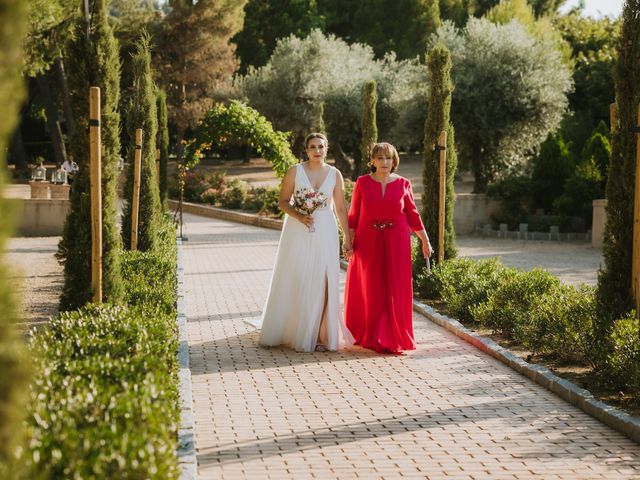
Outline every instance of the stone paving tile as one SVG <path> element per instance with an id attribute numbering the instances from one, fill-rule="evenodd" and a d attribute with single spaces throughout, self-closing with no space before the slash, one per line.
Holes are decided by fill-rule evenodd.
<path id="1" fill-rule="evenodd" d="M 258 333 L 244 320 L 258 316 L 264 302 L 279 236 L 275 231 L 188 215 L 186 219 L 184 248 L 185 280 L 196 433 L 196 451 L 201 479 L 275 478 L 280 479 L 332 478 L 527 479 L 640 479 L 640 446 L 420 316 L 414 316 L 418 349 L 403 356 L 381 355 L 355 347 L 342 352 L 299 353 L 283 348 L 262 348 L 257 345 Z"/>

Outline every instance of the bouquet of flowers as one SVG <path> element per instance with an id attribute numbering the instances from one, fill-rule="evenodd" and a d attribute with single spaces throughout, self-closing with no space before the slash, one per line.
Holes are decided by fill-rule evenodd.
<path id="1" fill-rule="evenodd" d="M 310 215 L 318 208 L 326 206 L 326 197 L 323 192 L 314 190 L 314 189 L 303 188 L 295 191 L 293 197 L 293 208 L 300 213 L 307 215 Z M 309 229 L 310 232 L 316 231 L 312 225 Z"/>

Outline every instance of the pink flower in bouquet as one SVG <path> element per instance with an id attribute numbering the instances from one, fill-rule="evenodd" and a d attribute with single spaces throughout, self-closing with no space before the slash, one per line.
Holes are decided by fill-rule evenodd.
<path id="1" fill-rule="evenodd" d="M 326 198 L 323 192 L 316 191 L 312 189 L 303 188 L 295 191 L 293 197 L 293 206 L 296 211 L 306 215 L 310 215 L 318 208 L 324 207 L 326 204 Z"/>

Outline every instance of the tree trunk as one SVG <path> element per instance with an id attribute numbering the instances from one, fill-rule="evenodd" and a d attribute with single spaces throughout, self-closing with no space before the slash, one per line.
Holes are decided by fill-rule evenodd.
<path id="1" fill-rule="evenodd" d="M 248 143 L 243 146 L 243 164 L 248 164 L 250 163 L 251 153 L 251 148 L 249 144 Z"/>
<path id="2" fill-rule="evenodd" d="M 56 164 L 60 166 L 66 160 L 66 151 L 59 122 L 58 113 L 55 107 L 48 81 L 45 75 L 39 75 L 36 79 L 38 87 L 43 99 L 47 120 L 47 127 L 52 141 Z"/>
<path id="3" fill-rule="evenodd" d="M 185 130 L 184 128 L 180 127 L 177 133 L 176 159 L 177 165 L 180 165 L 183 159 L 185 147 L 183 142 L 184 138 Z"/>
<path id="4" fill-rule="evenodd" d="M 343 150 L 341 146 L 337 141 L 331 144 L 330 148 L 335 158 L 335 166 L 345 177 L 350 179 L 353 167 L 353 160 L 349 158 Z"/>
<path id="5" fill-rule="evenodd" d="M 352 180 L 357 180 L 357 178 L 361 175 L 362 171 L 362 165 L 363 161 L 360 150 L 358 148 L 354 153 L 353 163 Z"/>
<path id="6" fill-rule="evenodd" d="M 304 137 L 300 135 L 296 135 L 293 145 L 292 150 L 294 155 L 299 159 L 304 158 L 304 152 L 305 148 L 304 141 Z"/>
<path id="7" fill-rule="evenodd" d="M 472 193 L 486 193 L 487 186 L 489 181 L 488 173 L 486 170 L 486 166 L 482 159 L 482 152 L 476 149 L 471 151 L 471 161 L 475 179 L 473 191 Z"/>
<path id="8" fill-rule="evenodd" d="M 67 78 L 64 68 L 64 63 L 62 57 L 57 57 L 54 66 L 60 87 L 61 87 L 64 110 L 64 122 L 66 131 L 70 138 L 75 134 L 75 121 L 73 117 L 73 113 L 71 107 Z"/>
<path id="9" fill-rule="evenodd" d="M 10 158 L 13 162 L 15 166 L 16 172 L 25 172 L 28 170 L 28 166 L 27 161 L 20 125 L 18 125 L 15 130 L 12 139 L 10 149 Z"/>

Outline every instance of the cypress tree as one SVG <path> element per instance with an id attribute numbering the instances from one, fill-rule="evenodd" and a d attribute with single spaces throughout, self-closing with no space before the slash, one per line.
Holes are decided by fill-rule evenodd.
<path id="1" fill-rule="evenodd" d="M 455 149 L 454 129 L 450 119 L 451 102 L 453 87 L 450 75 L 452 65 L 450 51 L 442 44 L 436 44 L 428 54 L 427 63 L 430 79 L 430 84 L 428 102 L 428 115 L 425 123 L 424 138 L 424 151 L 422 213 L 423 220 L 434 250 L 433 259 L 438 259 L 438 222 L 439 200 L 439 151 L 434 148 L 437 144 L 441 131 L 447 131 L 446 160 L 445 219 L 444 237 L 445 243 L 444 258 L 451 258 L 457 255 L 453 217 L 455 196 L 454 192 L 453 181 L 457 165 L 457 157 Z M 424 260 L 419 252 L 419 263 Z"/>
<path id="2" fill-rule="evenodd" d="M 363 85 L 362 90 L 362 109 L 361 128 L 362 134 L 361 139 L 360 150 L 361 162 L 364 166 L 361 168 L 356 168 L 358 174 L 368 173 L 370 169 L 368 162 L 370 160 L 372 147 L 377 142 L 378 134 L 376 116 L 377 94 L 377 86 L 375 80 L 370 80 Z"/>
<path id="3" fill-rule="evenodd" d="M 133 164 L 135 149 L 135 130 L 141 128 L 143 132 L 142 153 L 140 176 L 140 187 L 138 233 L 138 249 L 142 251 L 152 250 L 156 247 L 161 223 L 161 215 L 160 200 L 156 170 L 156 140 L 158 128 L 158 121 L 156 105 L 156 89 L 152 79 L 149 38 L 145 33 L 136 44 L 136 49 L 132 57 L 133 84 L 131 90 L 131 97 L 127 113 L 127 126 L 131 141 L 128 151 L 129 162 L 132 166 L 127 177 L 125 192 L 126 204 L 122 221 L 122 232 L 125 246 L 130 247 L 131 233 L 131 221 L 133 186 Z"/>
<path id="4" fill-rule="evenodd" d="M 612 149 L 606 189 L 607 202 L 603 249 L 605 264 L 600 272 L 598 282 L 598 294 L 600 311 L 597 337 L 602 338 L 615 318 L 619 317 L 633 307 L 631 281 L 633 230 L 633 204 L 635 185 L 636 153 L 636 130 L 638 108 L 640 101 L 640 0 L 627 0 L 623 7 L 621 35 L 618 51 L 618 58 L 615 74 L 616 100 L 618 115 L 618 123 L 612 136 Z"/>
<path id="5" fill-rule="evenodd" d="M 0 443 L 0 478 L 15 478 L 11 471 L 11 454 L 18 443 L 28 380 L 28 362 L 23 341 L 18 334 L 15 326 L 18 316 L 13 297 L 15 287 L 9 279 L 7 269 L 4 264 L 0 264 L 0 373 Z M 0 93 L 0 102 L 3 112 L 0 118 L 0 251 L 4 250 L 5 241 L 12 231 L 12 217 L 8 201 L 3 198 L 4 184 L 6 180 L 6 150 L 13 132 L 17 125 L 19 108 L 24 96 L 24 88 L 20 73 L 23 65 L 22 54 L 22 44 L 26 28 L 26 12 L 25 3 L 20 0 L 5 0 L 0 8 Z"/>
<path id="6" fill-rule="evenodd" d="M 168 179 L 167 174 L 169 146 L 168 114 L 167 110 L 166 93 L 162 90 L 158 88 L 157 95 L 158 131 L 157 142 L 157 147 L 160 151 L 160 179 L 159 183 L 160 195 L 160 200 L 163 208 L 166 208 L 167 194 L 167 183 Z"/>
<path id="7" fill-rule="evenodd" d="M 91 0 L 89 20 L 79 10 L 75 30 L 75 35 L 67 48 L 68 78 L 71 104 L 77 127 L 70 141 L 70 151 L 79 167 L 70 196 L 70 210 L 65 223 L 63 237 L 59 245 L 58 257 L 64 266 L 65 281 L 61 298 L 61 309 L 70 310 L 81 306 L 92 299 L 91 272 L 91 219 L 89 161 L 89 88 L 97 85 L 101 90 L 102 183 L 103 289 L 103 302 L 118 303 L 123 295 L 120 261 L 122 246 L 116 222 L 116 203 L 117 169 L 120 156 L 120 115 L 118 109 L 120 93 L 120 63 L 117 43 L 108 21 L 107 0 Z"/>

